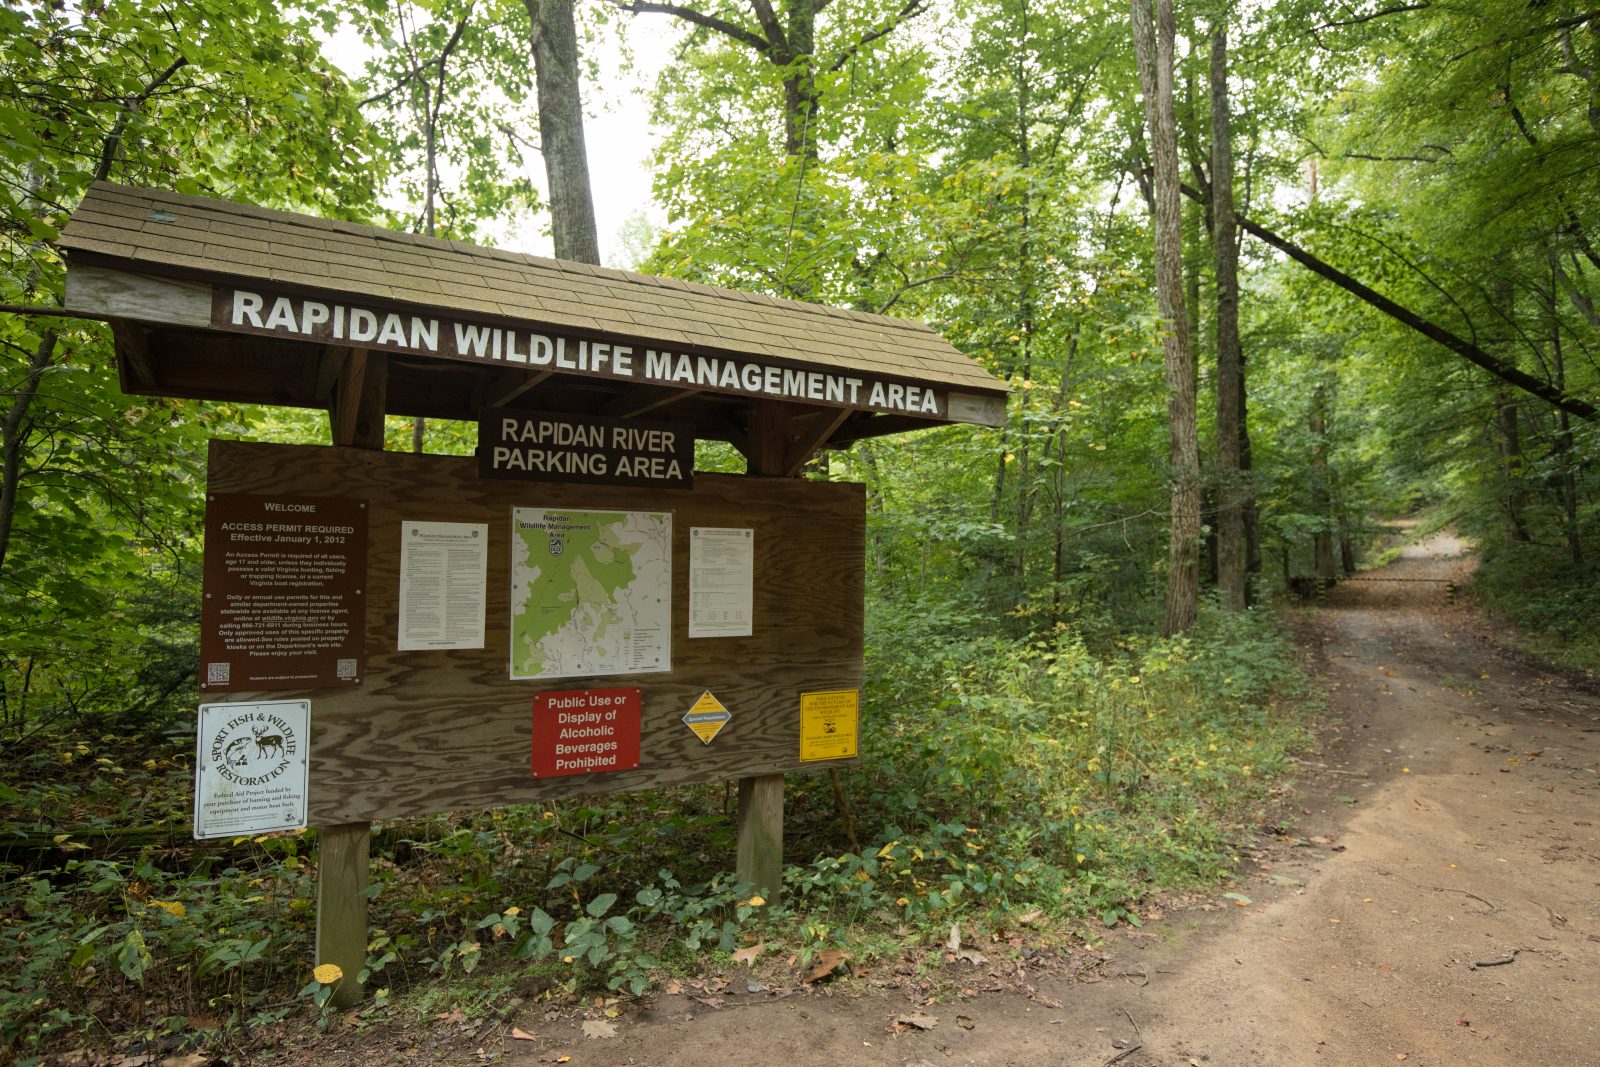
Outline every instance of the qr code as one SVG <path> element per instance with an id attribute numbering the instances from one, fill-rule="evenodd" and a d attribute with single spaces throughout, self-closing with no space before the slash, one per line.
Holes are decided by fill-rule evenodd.
<path id="1" fill-rule="evenodd" d="M 341 680 L 354 680 L 357 676 L 357 662 L 355 658 L 342 658 L 337 660 L 336 671 L 337 678 Z"/>
<path id="2" fill-rule="evenodd" d="M 229 683 L 231 679 L 231 662 L 211 662 L 206 665 L 207 675 L 207 683 L 212 685 Z"/>

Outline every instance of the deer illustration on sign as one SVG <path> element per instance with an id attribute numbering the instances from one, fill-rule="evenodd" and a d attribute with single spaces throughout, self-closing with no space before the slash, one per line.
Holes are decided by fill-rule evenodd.
<path id="1" fill-rule="evenodd" d="M 256 749 L 256 758 L 281 757 L 284 753 L 284 737 L 280 734 L 268 734 L 266 726 L 258 724 L 252 727 Z"/>

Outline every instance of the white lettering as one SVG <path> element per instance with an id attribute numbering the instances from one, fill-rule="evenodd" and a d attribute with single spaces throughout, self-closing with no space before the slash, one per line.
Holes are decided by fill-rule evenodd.
<path id="1" fill-rule="evenodd" d="M 538 334 L 530 334 L 530 346 L 529 363 L 535 365 L 547 365 L 553 360 L 553 347 L 550 339 L 546 336 Z"/>
<path id="2" fill-rule="evenodd" d="M 464 355 L 477 358 L 488 358 L 487 352 L 490 340 L 491 328 L 461 323 L 455 323 L 455 341 L 457 351 Z"/>
<path id="3" fill-rule="evenodd" d="M 272 309 L 265 323 L 265 328 L 270 329 L 284 328 L 294 332 L 298 332 L 291 301 L 286 297 L 279 296 L 275 301 Z"/>
<path id="4" fill-rule="evenodd" d="M 391 344 L 405 346 L 406 340 L 402 320 L 398 314 L 390 313 L 385 317 L 382 329 L 377 338 L 377 344 Z"/>
<path id="5" fill-rule="evenodd" d="M 330 313 L 327 305 L 319 302 L 307 300 L 304 304 L 302 310 L 300 332 L 307 334 L 312 334 L 315 326 L 329 321 Z"/>
<path id="6" fill-rule="evenodd" d="M 377 334 L 377 320 L 375 315 L 366 309 L 358 308 L 352 308 L 350 312 L 350 331 L 349 336 L 352 341 L 363 342 L 373 340 Z"/>
<path id="7" fill-rule="evenodd" d="M 237 326 L 242 324 L 247 318 L 252 326 L 259 329 L 264 328 L 259 314 L 263 304 L 263 299 L 259 294 L 235 290 L 232 312 L 232 324 Z"/>
<path id="8" fill-rule="evenodd" d="M 505 359 L 509 362 L 528 362 L 527 353 L 519 352 L 516 346 L 516 330 L 505 330 Z"/>
<path id="9" fill-rule="evenodd" d="M 437 351 L 438 343 L 439 324 L 437 319 L 424 319 L 414 316 L 411 320 L 410 347 L 414 349 L 426 349 L 430 351 Z"/>

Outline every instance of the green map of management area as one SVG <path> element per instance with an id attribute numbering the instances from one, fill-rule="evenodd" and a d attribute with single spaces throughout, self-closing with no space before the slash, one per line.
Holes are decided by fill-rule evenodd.
<path id="1" fill-rule="evenodd" d="M 537 679 L 661 672 L 671 669 L 671 513 L 513 508 L 510 678 Z"/>

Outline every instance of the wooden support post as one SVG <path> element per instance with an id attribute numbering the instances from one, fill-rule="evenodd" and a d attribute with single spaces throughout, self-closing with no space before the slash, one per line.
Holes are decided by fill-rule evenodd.
<path id="1" fill-rule="evenodd" d="M 770 904 L 778 902 L 782 884 L 784 775 L 780 773 L 739 779 L 739 800 L 736 877 L 741 882 L 746 882 Z"/>
<path id="2" fill-rule="evenodd" d="M 329 1003 L 334 1007 L 345 1008 L 357 1004 L 364 995 L 358 976 L 366 964 L 367 928 L 367 889 L 369 873 L 370 823 L 355 823 L 320 828 L 319 835 L 316 958 L 317 965 L 330 963 L 338 965 L 343 975 Z"/>
<path id="3" fill-rule="evenodd" d="M 349 1008 L 363 1000 L 363 988 L 358 976 L 366 965 L 368 884 L 371 825 L 365 822 L 319 827 L 316 964 L 336 964 L 344 973 L 329 1003 L 336 1008 Z M 387 360 L 384 354 L 351 351 L 338 366 L 329 409 L 331 433 L 334 444 L 382 450 L 384 442 L 384 418 L 386 410 Z"/>
<path id="4" fill-rule="evenodd" d="M 780 900 L 783 863 L 783 807 L 784 775 L 770 774 L 739 779 L 736 876 L 740 882 L 746 882 L 771 905 Z M 789 474 L 792 409 L 773 401 L 757 401 L 752 407 L 748 429 L 747 474 L 755 476 L 785 477 Z"/>

